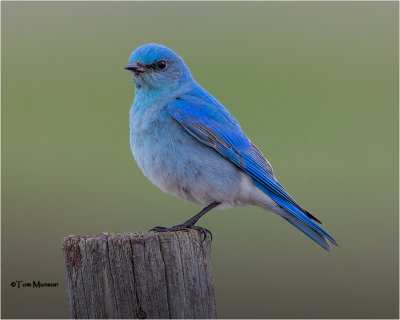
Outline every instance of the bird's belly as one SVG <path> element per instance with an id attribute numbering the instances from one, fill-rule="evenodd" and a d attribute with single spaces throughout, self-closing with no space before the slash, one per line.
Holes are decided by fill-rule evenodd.
<path id="1" fill-rule="evenodd" d="M 224 158 L 213 149 L 203 144 L 193 137 L 178 123 L 168 115 L 168 116 L 150 120 L 146 123 L 138 121 L 131 123 L 131 148 L 138 165 L 148 179 L 155 185 L 165 192 L 195 203 L 205 206 L 217 201 L 222 203 L 220 208 L 243 205 L 240 200 L 241 177 L 243 173 L 230 162 Z"/>

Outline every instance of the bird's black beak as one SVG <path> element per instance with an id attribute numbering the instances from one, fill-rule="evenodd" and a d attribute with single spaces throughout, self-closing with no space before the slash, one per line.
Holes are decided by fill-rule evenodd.
<path id="1" fill-rule="evenodd" d="M 128 65 L 124 67 L 124 69 L 137 73 L 142 73 L 146 72 L 147 68 L 139 63 L 138 62 L 134 62 L 134 63 Z"/>

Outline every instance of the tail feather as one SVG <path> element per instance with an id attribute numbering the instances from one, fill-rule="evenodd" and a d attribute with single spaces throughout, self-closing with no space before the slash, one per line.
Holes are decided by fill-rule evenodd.
<path id="1" fill-rule="evenodd" d="M 259 184 L 255 184 L 264 192 L 277 204 L 284 209 L 284 213 L 279 213 L 281 216 L 325 249 L 330 251 L 330 246 L 328 240 L 335 245 L 338 246 L 338 243 L 321 227 L 313 221 L 314 219 L 310 217 L 311 214 L 306 211 L 304 212 L 292 204 L 273 193 Z"/>
<path id="2" fill-rule="evenodd" d="M 319 233 L 309 227 L 304 223 L 298 219 L 293 216 L 291 217 L 283 217 L 284 219 L 290 223 L 295 227 L 301 231 L 310 238 L 318 244 L 323 248 L 329 251 L 330 251 L 331 248 L 329 243 L 326 238 Z"/>
<path id="3" fill-rule="evenodd" d="M 303 223 L 316 232 L 322 236 L 326 238 L 334 244 L 337 245 L 337 242 L 323 229 L 309 218 L 297 208 L 295 207 L 291 204 L 281 199 L 272 199 L 276 202 L 287 211 L 292 215 L 298 219 Z"/>

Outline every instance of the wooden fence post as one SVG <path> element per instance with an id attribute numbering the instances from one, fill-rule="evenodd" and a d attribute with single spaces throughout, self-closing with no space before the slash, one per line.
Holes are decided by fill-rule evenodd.
<path id="1" fill-rule="evenodd" d="M 63 239 L 63 246 L 68 300 L 71 318 L 114 318 L 118 319 L 125 318 L 216 318 L 216 309 L 210 255 L 210 239 L 202 241 L 203 237 L 200 233 L 194 230 L 176 232 L 158 233 L 151 232 L 145 233 L 103 234 L 88 236 L 68 236 Z"/>

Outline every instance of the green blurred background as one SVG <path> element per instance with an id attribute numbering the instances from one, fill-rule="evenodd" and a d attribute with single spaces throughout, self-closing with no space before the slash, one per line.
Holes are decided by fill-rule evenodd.
<path id="1" fill-rule="evenodd" d="M 194 215 L 201 208 L 161 192 L 144 177 L 135 163 L 129 148 L 128 112 L 134 96 L 134 87 L 129 73 L 123 69 L 131 52 L 141 44 L 152 42 L 164 44 L 183 56 L 196 80 L 224 104 L 239 121 L 247 134 L 271 162 L 280 181 L 298 201 L 323 221 L 326 228 L 342 246 L 327 253 L 280 218 L 259 208 L 250 207 L 211 212 L 199 223 L 213 231 L 212 256 L 219 318 L 397 318 L 398 311 L 398 2 L 252 2 L 189 3 L 91 2 L 2 2 L 2 316 L 8 318 L 68 318 L 61 246 L 62 237 L 71 234 L 92 234 L 102 232 L 130 232 L 147 230 L 156 225 L 174 225 Z M 59 288 L 19 289 L 9 286 L 14 280 L 58 282 Z"/>

